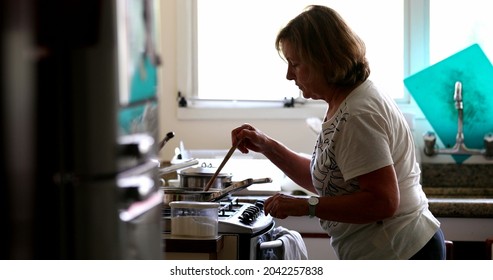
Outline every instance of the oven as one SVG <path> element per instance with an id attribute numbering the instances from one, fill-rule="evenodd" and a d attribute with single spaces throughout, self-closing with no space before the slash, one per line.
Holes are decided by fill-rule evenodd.
<path id="1" fill-rule="evenodd" d="M 282 243 L 273 239 L 272 233 L 275 226 L 275 223 L 272 217 L 264 214 L 263 205 L 263 200 L 257 200 L 243 199 L 240 197 L 230 197 L 221 200 L 218 215 L 218 235 L 220 236 L 222 249 L 214 256 L 218 259 L 237 259 L 242 260 L 277 259 L 277 253 Z M 171 214 L 169 208 L 163 208 L 163 217 L 164 233 L 171 233 Z M 194 242 L 192 246 L 201 246 L 206 247 L 205 243 L 211 240 L 204 240 L 204 245 L 200 245 L 201 243 Z M 183 243 L 181 246 L 184 252 L 190 248 L 184 248 Z M 190 258 L 195 258 L 192 254 Z M 192 242 L 187 243 L 192 244 Z"/>

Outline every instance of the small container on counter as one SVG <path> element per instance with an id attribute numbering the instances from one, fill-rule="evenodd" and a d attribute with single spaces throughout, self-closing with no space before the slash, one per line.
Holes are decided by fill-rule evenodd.
<path id="1" fill-rule="evenodd" d="M 209 202 L 181 201 L 174 201 L 169 203 L 171 210 L 171 235 L 176 236 L 203 238 L 215 238 L 218 234 L 218 213 L 219 203 Z"/>

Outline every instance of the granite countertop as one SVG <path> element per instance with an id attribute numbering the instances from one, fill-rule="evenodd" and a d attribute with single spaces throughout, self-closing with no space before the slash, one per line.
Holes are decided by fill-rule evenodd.
<path id="1" fill-rule="evenodd" d="M 440 197 L 428 196 L 430 210 L 436 217 L 463 218 L 493 218 L 493 198 L 480 198 Z M 239 196 L 244 200 L 251 200 L 252 202 L 258 199 L 265 199 L 269 196 Z M 305 195 L 298 195 L 304 197 L 309 197 Z"/>
<path id="2" fill-rule="evenodd" d="M 422 185 L 426 187 L 438 187 L 461 188 L 480 188 L 493 190 L 493 164 L 437 164 L 423 163 L 420 167 L 421 169 Z"/>
<path id="3" fill-rule="evenodd" d="M 493 218 L 493 188 L 468 188 L 464 187 L 460 188 L 448 187 L 424 187 L 423 189 L 427 195 L 431 212 L 438 217 L 451 217 L 474 218 Z"/>
<path id="4" fill-rule="evenodd" d="M 493 218 L 493 198 L 439 198 L 429 197 L 429 207 L 431 212 L 437 217 L 467 218 Z"/>
<path id="5" fill-rule="evenodd" d="M 438 217 L 482 218 L 493 218 L 493 165 L 489 164 L 421 164 L 422 176 L 422 181 L 423 189 L 429 199 L 430 209 L 433 214 Z"/>

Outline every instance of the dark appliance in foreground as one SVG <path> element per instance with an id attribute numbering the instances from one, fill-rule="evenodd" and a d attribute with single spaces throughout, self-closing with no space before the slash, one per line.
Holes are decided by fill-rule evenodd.
<path id="1" fill-rule="evenodd" d="M 2 259 L 162 259 L 161 218 L 162 195 L 158 188 L 156 155 L 157 145 L 157 67 L 160 61 L 154 51 L 153 30 L 154 1 L 100 0 L 71 1 L 59 0 L 40 1 L 22 0 L 7 0 L 0 3 L 0 52 L 2 115 L 0 129 L 1 149 L 0 190 L 2 227 L 0 253 Z"/>

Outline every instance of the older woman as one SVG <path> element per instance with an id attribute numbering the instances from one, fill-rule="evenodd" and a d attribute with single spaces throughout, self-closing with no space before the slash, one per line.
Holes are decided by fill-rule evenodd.
<path id="1" fill-rule="evenodd" d="M 311 6 L 287 24 L 276 37 L 276 48 L 288 63 L 287 80 L 293 80 L 307 98 L 325 101 L 328 105 L 321 132 L 315 145 L 311 159 L 302 156 L 247 123 L 232 131 L 232 141 L 235 145 L 241 139 L 238 148 L 243 154 L 252 151 L 262 153 L 296 183 L 320 196 L 308 198 L 277 194 L 265 200 L 265 211 L 274 217 L 303 216 L 318 217 L 322 228 L 331 236 L 331 243 L 340 259 L 444 259 L 444 242 L 439 222 L 428 209 L 428 201 L 420 184 L 420 170 L 416 160 L 412 135 L 404 118 L 392 98 L 382 93 L 368 78 L 370 70 L 365 54 L 365 45 L 334 10 L 323 6 Z"/>

